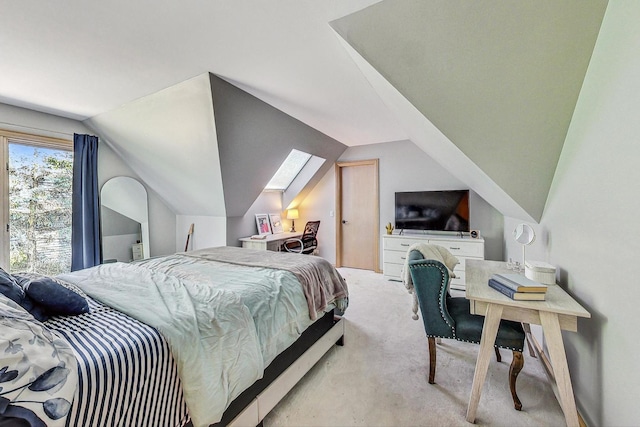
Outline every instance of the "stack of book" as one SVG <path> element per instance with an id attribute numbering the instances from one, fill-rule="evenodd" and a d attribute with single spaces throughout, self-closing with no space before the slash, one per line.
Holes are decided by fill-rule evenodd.
<path id="1" fill-rule="evenodd" d="M 537 300 L 535 301 L 545 300 L 547 289 L 547 285 L 534 281 L 522 275 L 515 273 L 511 274 L 493 274 L 489 280 L 488 285 L 492 288 L 498 291 L 512 299 L 517 300 Z"/>

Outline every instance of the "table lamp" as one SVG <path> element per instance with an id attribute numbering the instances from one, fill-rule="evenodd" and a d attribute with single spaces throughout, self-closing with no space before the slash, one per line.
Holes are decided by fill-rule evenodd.
<path id="1" fill-rule="evenodd" d="M 290 231 L 291 232 L 295 232 L 295 222 L 294 220 L 299 218 L 299 216 L 298 209 L 289 209 L 287 212 L 287 219 L 293 220 L 292 221 L 292 225 Z"/>

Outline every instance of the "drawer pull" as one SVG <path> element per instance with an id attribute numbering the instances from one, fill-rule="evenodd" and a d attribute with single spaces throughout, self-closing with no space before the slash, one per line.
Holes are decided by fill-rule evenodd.
<path id="1" fill-rule="evenodd" d="M 410 244 L 405 243 L 401 243 L 401 246 L 405 246 L 406 247 L 410 246 Z"/>
<path id="2" fill-rule="evenodd" d="M 460 247 L 450 247 L 451 250 L 460 250 Z"/>
<path id="3" fill-rule="evenodd" d="M 402 257 L 399 259 L 406 260 L 406 257 Z"/>

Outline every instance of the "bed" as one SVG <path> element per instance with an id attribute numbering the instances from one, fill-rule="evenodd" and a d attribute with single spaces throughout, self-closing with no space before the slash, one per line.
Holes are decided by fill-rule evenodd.
<path id="1" fill-rule="evenodd" d="M 47 425 L 91 426 L 112 425 L 163 426 L 256 425 L 331 346 L 343 339 L 344 323 L 335 313 L 345 311 L 348 300 L 347 285 L 337 271 L 325 260 L 318 257 L 221 247 L 151 259 L 129 264 L 115 263 L 58 276 L 55 282 L 85 298 L 90 312 L 74 316 L 55 316 L 42 323 L 36 321 L 10 299 L 0 297 L 0 318 L 4 323 L 23 322 L 15 328 L 19 333 L 29 329 L 28 336 L 18 337 L 25 355 L 30 342 L 45 342 L 44 353 L 55 354 L 58 360 L 48 360 L 50 367 L 65 366 L 69 375 L 63 387 L 47 390 L 47 402 L 70 402 L 65 415 L 56 420 L 45 418 Z M 2 383 L 3 376 L 20 365 L 19 351 L 10 358 L 4 356 L 11 342 L 4 347 L 0 339 L 0 387 L 6 389 L 22 387 L 20 400 L 26 401 L 26 381 L 52 369 L 45 364 L 21 376 L 24 385 L 13 379 Z M 37 414 L 45 405 L 40 398 L 20 405 Z M 30 338 L 40 326 L 43 337 Z M 3 392 L 0 388 L 0 415 L 2 411 Z M 75 385 L 73 397 L 69 395 L 70 384 Z M 14 411 L 20 404 L 8 404 Z"/>

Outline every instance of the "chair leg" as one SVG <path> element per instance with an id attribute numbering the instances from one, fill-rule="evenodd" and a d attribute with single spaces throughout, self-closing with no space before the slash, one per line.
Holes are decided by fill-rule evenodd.
<path id="1" fill-rule="evenodd" d="M 434 377 L 435 377 L 436 359 L 436 339 L 433 337 L 428 337 L 429 351 L 430 358 L 429 373 L 429 384 L 435 384 Z"/>
<path id="2" fill-rule="evenodd" d="M 501 362 L 501 355 L 499 349 L 499 348 L 494 346 L 494 348 L 496 356 L 497 362 Z"/>
<path id="3" fill-rule="evenodd" d="M 524 360 L 522 352 L 520 351 L 513 350 L 513 357 L 509 372 L 510 380 L 510 388 L 512 396 L 514 403 L 514 408 L 521 411 L 522 405 L 517 395 L 516 388 L 516 381 L 518 375 L 522 369 L 524 364 Z"/>

